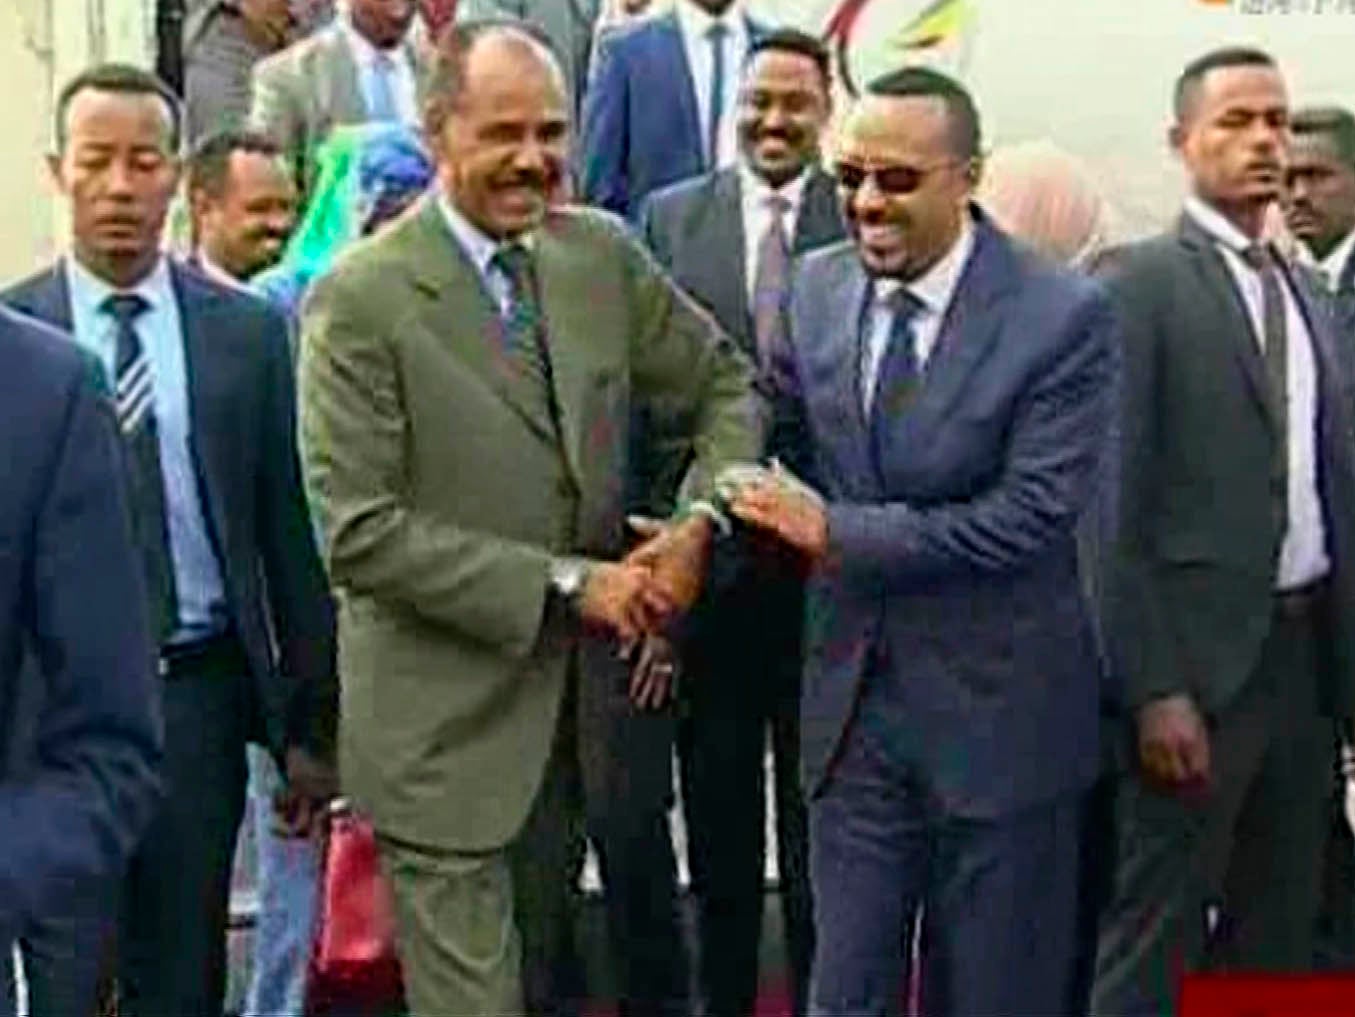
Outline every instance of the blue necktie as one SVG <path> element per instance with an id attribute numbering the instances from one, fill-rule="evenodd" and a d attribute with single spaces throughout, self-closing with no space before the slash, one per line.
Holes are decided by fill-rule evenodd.
<path id="1" fill-rule="evenodd" d="M 378 52 L 372 64 L 370 81 L 371 85 L 368 101 L 368 111 L 369 119 L 376 122 L 399 121 L 399 115 L 395 100 L 393 79 L 395 71 L 394 60 L 385 52 Z"/>
<path id="2" fill-rule="evenodd" d="M 889 299 L 893 316 L 886 348 L 880 360 L 873 396 L 869 409 L 869 424 L 872 447 L 879 462 L 892 423 L 908 409 L 916 395 L 921 379 L 921 367 L 917 354 L 913 323 L 925 305 L 906 288 L 900 288 Z"/>
<path id="3" fill-rule="evenodd" d="M 725 41 L 729 33 L 729 27 L 722 23 L 716 23 L 709 28 L 706 34 L 711 48 L 712 68 L 707 129 L 708 133 L 706 150 L 707 154 L 707 168 L 713 170 L 719 165 L 719 145 L 721 121 L 724 108 L 725 76 Z"/>

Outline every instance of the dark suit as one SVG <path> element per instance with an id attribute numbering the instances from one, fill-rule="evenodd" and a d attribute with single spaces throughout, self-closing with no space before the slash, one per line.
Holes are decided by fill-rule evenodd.
<path id="1" fill-rule="evenodd" d="M 225 928 L 231 861 L 243 804 L 246 739 L 261 741 L 280 756 L 285 745 L 300 744 L 322 755 L 331 752 L 336 706 L 332 607 L 314 543 L 295 450 L 293 380 L 285 322 L 266 304 L 238 290 L 219 285 L 183 266 L 173 266 L 170 272 L 179 307 L 187 372 L 191 454 L 209 536 L 224 585 L 228 631 L 200 671 L 193 660 L 171 662 L 169 653 L 161 655 L 165 707 L 167 796 L 121 890 L 123 918 L 118 944 L 123 1009 L 133 1014 L 220 1012 L 225 975 Z M 10 305 L 65 329 L 73 322 L 64 266 L 58 265 L 15 287 L 2 297 Z M 88 918 L 76 934 L 97 942 Z M 93 951 L 77 945 L 77 958 Z"/>
<path id="2" fill-rule="evenodd" d="M 765 737 L 770 723 L 774 753 L 778 862 L 797 1014 L 803 1012 L 813 948 L 812 914 L 808 880 L 806 814 L 799 788 L 799 635 L 803 590 L 794 572 L 755 553 L 717 564 L 712 572 L 720 581 L 710 586 L 689 620 L 683 666 L 689 713 L 678 735 L 693 884 L 700 901 L 702 982 L 711 1015 L 750 1014 L 756 997 L 763 874 Z M 758 356 L 748 293 L 746 252 L 759 238 L 746 238 L 740 172 L 731 168 L 668 188 L 648 198 L 640 215 L 645 242 L 682 287 L 709 310 L 754 361 Z M 839 240 L 845 235 L 832 179 L 814 169 L 805 188 L 790 247 L 796 255 Z"/>
<path id="3" fill-rule="evenodd" d="M 709 171 L 695 89 L 677 14 L 671 13 L 657 18 L 643 20 L 603 34 L 598 43 L 584 100 L 580 132 L 580 179 L 583 200 L 634 220 L 644 198 L 662 187 Z M 765 30 L 749 20 L 747 33 L 753 38 Z"/>
<path id="4" fill-rule="evenodd" d="M 97 369 L 59 333 L 0 308 L 0 461 L 5 462 L 5 481 L 0 502 L 0 812 L 0 942 L 6 944 L 0 970 L 9 969 L 9 944 L 62 913 L 121 871 L 150 820 L 160 791 L 161 721 L 139 571 L 120 488 L 120 453 L 116 429 Z M 13 1012 L 14 1001 L 0 978 L 0 1013 Z"/>
<path id="5" fill-rule="evenodd" d="M 1156 1012 L 1170 1001 L 1175 972 L 1217 958 L 1251 967 L 1303 968 L 1310 964 L 1325 771 L 1330 761 L 1330 726 L 1318 714 L 1351 702 L 1355 614 L 1355 479 L 1344 359 L 1303 278 L 1284 271 L 1310 335 L 1316 378 L 1316 483 L 1331 570 L 1322 589 L 1303 599 L 1276 596 L 1281 545 L 1288 527 L 1287 475 L 1277 447 L 1299 422 L 1274 404 L 1256 336 L 1229 268 L 1208 234 L 1187 216 L 1177 230 L 1126 250 L 1110 281 L 1122 310 L 1125 376 L 1121 433 L 1119 531 L 1109 558 L 1107 631 L 1128 715 L 1159 696 L 1188 693 L 1208 722 L 1213 780 L 1205 796 L 1168 795 L 1147 787 L 1134 764 L 1120 787 L 1120 849 L 1115 898 L 1103 921 L 1092 1010 L 1112 1014 Z M 1205 906 L 1221 903 L 1224 920 L 1206 949 Z"/>
<path id="6" fill-rule="evenodd" d="M 1062 1013 L 1071 973 L 1076 886 L 1077 801 L 1098 769 L 1098 656 L 1078 569 L 1075 526 L 1090 497 L 1111 409 L 1114 363 L 1109 304 L 1095 284 L 1060 272 L 1017 249 L 976 211 L 974 245 L 911 403 L 871 428 L 860 401 L 861 323 L 873 289 L 851 244 L 803 258 L 792 290 L 790 347 L 777 362 L 778 431 L 805 450 L 798 460 L 827 500 L 829 556 L 808 582 L 802 724 L 817 938 L 812 1003 L 823 1013 L 884 1013 L 897 1000 L 906 925 L 924 903 L 933 940 L 927 1014 Z"/>

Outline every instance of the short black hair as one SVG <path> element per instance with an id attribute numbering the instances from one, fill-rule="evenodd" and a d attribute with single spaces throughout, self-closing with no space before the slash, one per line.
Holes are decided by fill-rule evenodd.
<path id="1" fill-rule="evenodd" d="M 1343 107 L 1329 106 L 1304 108 L 1294 113 L 1290 124 L 1292 133 L 1296 136 L 1324 135 L 1331 139 L 1336 148 L 1339 158 L 1351 168 L 1355 170 L 1355 114 Z"/>
<path id="2" fill-rule="evenodd" d="M 807 58 L 813 62 L 818 70 L 826 91 L 831 89 L 831 57 L 827 46 L 816 36 L 791 28 L 781 28 L 755 38 L 748 48 L 745 66 L 763 52 L 782 52 L 796 54 Z"/>
<path id="3" fill-rule="evenodd" d="M 534 23 L 510 17 L 485 17 L 450 23 L 438 36 L 434 50 L 425 93 L 423 116 L 425 131 L 435 133 L 460 99 L 464 86 L 466 60 L 477 41 L 487 35 L 498 32 L 517 33 L 540 45 L 550 54 L 556 69 L 564 80 L 558 53 L 548 36 Z"/>
<path id="4" fill-rule="evenodd" d="M 159 77 L 136 66 L 120 63 L 103 63 L 87 69 L 70 80 L 59 93 L 55 112 L 54 135 L 58 154 L 64 152 L 67 137 L 66 120 L 70 105 L 78 95 L 86 91 L 98 91 L 137 95 L 148 95 L 160 98 L 169 113 L 171 153 L 179 153 L 182 131 L 182 112 L 178 97 Z"/>
<path id="5" fill-rule="evenodd" d="M 946 107 L 950 130 L 950 142 L 954 154 L 961 159 L 974 159 L 980 155 L 982 142 L 980 119 L 972 97 L 962 84 L 941 72 L 922 67 L 906 67 L 888 73 L 873 80 L 866 88 L 867 95 L 895 98 L 914 97 L 930 97 L 940 99 Z"/>
<path id="6" fill-rule="evenodd" d="M 259 131 L 242 129 L 228 129 L 209 135 L 195 146 L 188 160 L 187 173 L 187 188 L 189 193 L 203 192 L 215 198 L 224 193 L 228 181 L 231 156 L 237 152 L 262 155 L 271 158 L 281 158 L 284 153 L 282 148 L 273 138 Z"/>
<path id="7" fill-rule="evenodd" d="M 1233 46 L 1213 50 L 1191 61 L 1177 78 L 1173 92 L 1173 113 L 1179 124 L 1189 116 L 1198 89 L 1206 75 L 1215 70 L 1238 67 L 1277 67 L 1275 60 L 1265 51 L 1252 47 Z"/>

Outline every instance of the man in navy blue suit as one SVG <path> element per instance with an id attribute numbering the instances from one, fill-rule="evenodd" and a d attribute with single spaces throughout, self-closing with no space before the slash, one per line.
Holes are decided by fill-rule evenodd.
<path id="1" fill-rule="evenodd" d="M 1078 574 L 1075 528 L 1089 497 L 1111 417 L 1115 362 L 1108 300 L 1094 283 L 1074 278 L 1018 249 L 970 204 L 981 144 L 977 112 L 962 86 L 935 71 L 908 68 L 874 82 L 845 129 L 835 173 L 852 241 L 805 257 L 792 286 L 788 340 L 777 359 L 778 428 L 808 486 L 775 469 L 734 496 L 734 512 L 799 549 L 810 567 L 802 712 L 817 939 L 810 1012 L 821 1014 L 882 1014 L 892 1009 L 899 990 L 905 930 L 920 906 L 928 913 L 927 1014 L 1065 1013 L 1074 952 L 1079 797 L 1098 770 L 1098 656 Z"/>
<path id="2" fill-rule="evenodd" d="M 160 81 L 134 67 L 107 65 L 89 69 L 65 86 L 58 101 L 53 175 L 71 205 L 72 254 L 3 294 L 5 304 L 61 328 L 100 363 L 114 393 L 126 482 L 165 710 L 165 797 L 121 884 L 117 945 L 120 1011 L 128 1016 L 221 1013 L 225 984 L 225 939 L 232 857 L 244 803 L 246 742 L 268 746 L 288 774 L 287 819 L 301 833 L 333 790 L 332 747 L 337 706 L 333 613 L 301 484 L 294 434 L 293 377 L 286 322 L 263 301 L 170 261 L 160 251 L 160 233 L 179 177 L 179 108 Z M 27 938 L 30 956 L 43 973 L 34 986 L 34 1012 L 66 1012 L 76 1005 L 114 905 L 92 900 L 68 932 Z M 66 1006 L 40 996 L 50 990 L 75 1000 Z"/>
<path id="3" fill-rule="evenodd" d="M 64 337 L 36 322 L 0 309 L 0 462 L 5 463 L 0 499 L 0 815 L 0 941 L 5 951 L 0 970 L 8 969 L 8 946 L 35 924 L 63 911 L 121 871 L 151 817 L 158 796 L 161 735 L 158 688 L 151 673 L 153 657 L 125 503 L 120 492 L 120 459 L 113 417 L 94 368 Z M 0 978 L 0 1013 L 13 1013 L 16 1002 Z"/>
<path id="4" fill-rule="evenodd" d="M 737 161 L 736 116 L 738 80 L 751 40 L 764 30 L 744 13 L 742 0 L 676 0 L 673 11 L 659 18 L 643 20 L 601 36 L 593 63 L 583 109 L 579 150 L 581 191 L 585 201 L 633 220 L 648 194 L 668 184 L 733 165 Z"/>

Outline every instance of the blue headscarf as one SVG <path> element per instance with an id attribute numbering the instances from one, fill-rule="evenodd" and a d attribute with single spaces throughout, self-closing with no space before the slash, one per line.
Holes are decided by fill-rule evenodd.
<path id="1" fill-rule="evenodd" d="M 433 165 L 417 134 L 406 126 L 393 123 L 375 123 L 335 128 L 316 152 L 314 184 L 302 219 L 278 264 L 253 279 L 253 287 L 295 322 L 303 298 L 312 281 L 329 269 L 341 251 L 367 232 L 372 223 L 381 220 L 432 184 Z"/>

